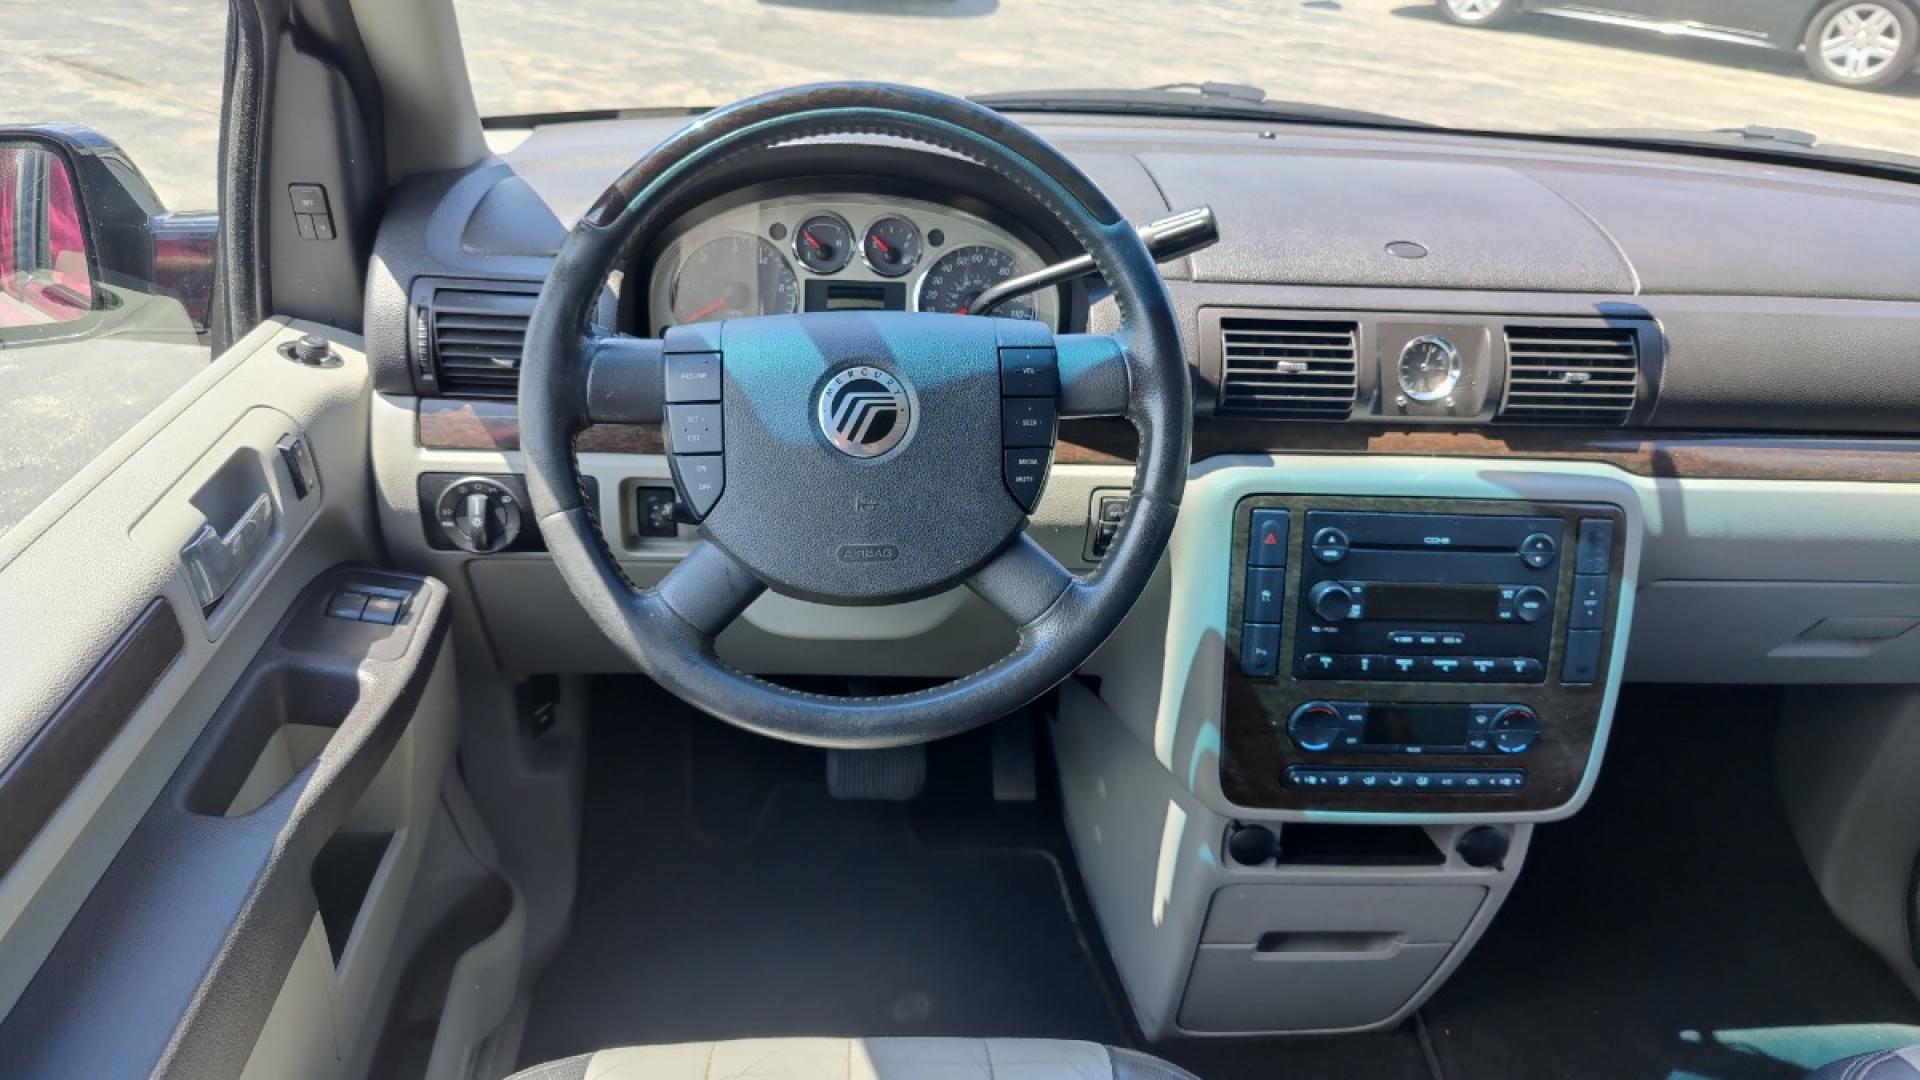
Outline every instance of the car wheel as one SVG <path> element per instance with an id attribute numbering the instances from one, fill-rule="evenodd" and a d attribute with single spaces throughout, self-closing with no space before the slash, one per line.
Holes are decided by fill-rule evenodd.
<path id="1" fill-rule="evenodd" d="M 1436 0 L 1444 18 L 1459 25 L 1478 27 L 1488 27 L 1500 25 L 1510 21 L 1520 13 L 1522 0 Z"/>
<path id="2" fill-rule="evenodd" d="M 1911 8 L 1897 0 L 1837 0 L 1820 10 L 1810 24 L 1804 41 L 1805 59 L 1815 76 L 1830 83 L 1861 89 L 1879 89 L 1892 85 L 1913 70 L 1920 47 L 1920 21 Z"/>

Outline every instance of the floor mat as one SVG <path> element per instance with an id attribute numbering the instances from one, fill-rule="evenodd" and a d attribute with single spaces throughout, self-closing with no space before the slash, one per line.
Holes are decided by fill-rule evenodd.
<path id="1" fill-rule="evenodd" d="M 725 728 L 636 679 L 597 683 L 581 880 L 574 930 L 537 985 L 522 1057 L 535 1062 L 620 1044 L 789 1035 L 978 1035 L 1058 1037 L 1130 1042 L 1122 1013 L 1102 976 L 1099 953 L 1071 914 L 1071 886 L 1059 855 L 1063 839 L 1038 806 L 992 808 L 982 772 L 978 813 L 966 812 L 936 790 L 913 805 L 837 802 L 826 795 L 820 754 Z M 976 741 L 935 748 L 935 778 L 948 777 L 947 755 L 983 752 Z"/>
<path id="2" fill-rule="evenodd" d="M 1427 1008 L 1425 1017 L 1447 1080 L 1563 1077 L 1571 1080 L 1800 1079 L 1811 1064 L 1858 1051 L 1920 1040 L 1920 1006 L 1892 972 L 1830 916 L 1801 858 L 1776 793 L 1773 761 L 1775 697 L 1763 691 L 1645 686 L 1625 695 L 1595 795 L 1586 810 L 1566 822 L 1540 827 L 1516 890 L 1478 947 Z"/>

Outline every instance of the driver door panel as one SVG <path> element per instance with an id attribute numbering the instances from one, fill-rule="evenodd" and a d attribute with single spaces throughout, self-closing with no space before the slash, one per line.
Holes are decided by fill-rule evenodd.
<path id="1" fill-rule="evenodd" d="M 364 625 L 325 618 L 343 567 L 376 564 L 367 459 L 368 369 L 355 341 L 270 320 L 183 388 L 0 540 L 0 804 L 8 813 L 0 838 L 0 1065 L 2 1075 L 238 1074 L 254 1050 L 274 1056 L 259 1075 L 292 1075 L 280 1063 L 300 1061 L 302 1075 L 324 1075 L 376 1019 L 375 985 L 391 982 L 387 950 L 450 755 L 453 710 L 444 585 L 356 570 L 357 580 L 408 591 L 413 599 L 403 626 Z M 332 337 L 339 363 L 315 368 L 288 361 L 278 349 L 305 329 Z M 369 875 L 346 918 L 318 894 L 342 876 Z M 326 1000 L 328 1008 L 274 1008 L 285 984 L 288 1000 Z M 204 1004 L 224 986 L 233 1003 L 217 1010 Z"/>

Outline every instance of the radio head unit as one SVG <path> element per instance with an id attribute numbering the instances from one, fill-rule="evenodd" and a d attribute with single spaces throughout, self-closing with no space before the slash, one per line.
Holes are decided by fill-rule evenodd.
<path id="1" fill-rule="evenodd" d="M 1625 516 L 1618 506 L 1589 503 L 1256 495 L 1243 500 L 1236 512 L 1233 555 L 1237 581 L 1229 596 L 1229 630 L 1221 761 L 1222 790 L 1239 805 L 1296 809 L 1352 805 L 1357 798 L 1368 809 L 1538 809 L 1559 805 L 1573 795 L 1586 766 L 1602 707 L 1612 611 L 1618 606 Z"/>

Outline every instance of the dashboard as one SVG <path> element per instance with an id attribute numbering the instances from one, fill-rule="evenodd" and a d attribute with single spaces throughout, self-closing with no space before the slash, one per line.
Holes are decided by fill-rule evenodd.
<path id="1" fill-rule="evenodd" d="M 899 310 L 965 314 L 973 299 L 993 284 L 1042 268 L 1048 263 L 1029 242 L 978 214 L 923 199 L 831 192 L 823 195 L 798 194 L 711 203 L 690 211 L 663 232 L 664 246 L 638 269 L 647 279 L 645 327 L 660 334 L 669 326 L 747 316 L 833 310 Z M 1062 309 L 1057 289 L 1009 301 L 994 313 L 1001 317 L 1038 320 L 1057 330 Z"/>

